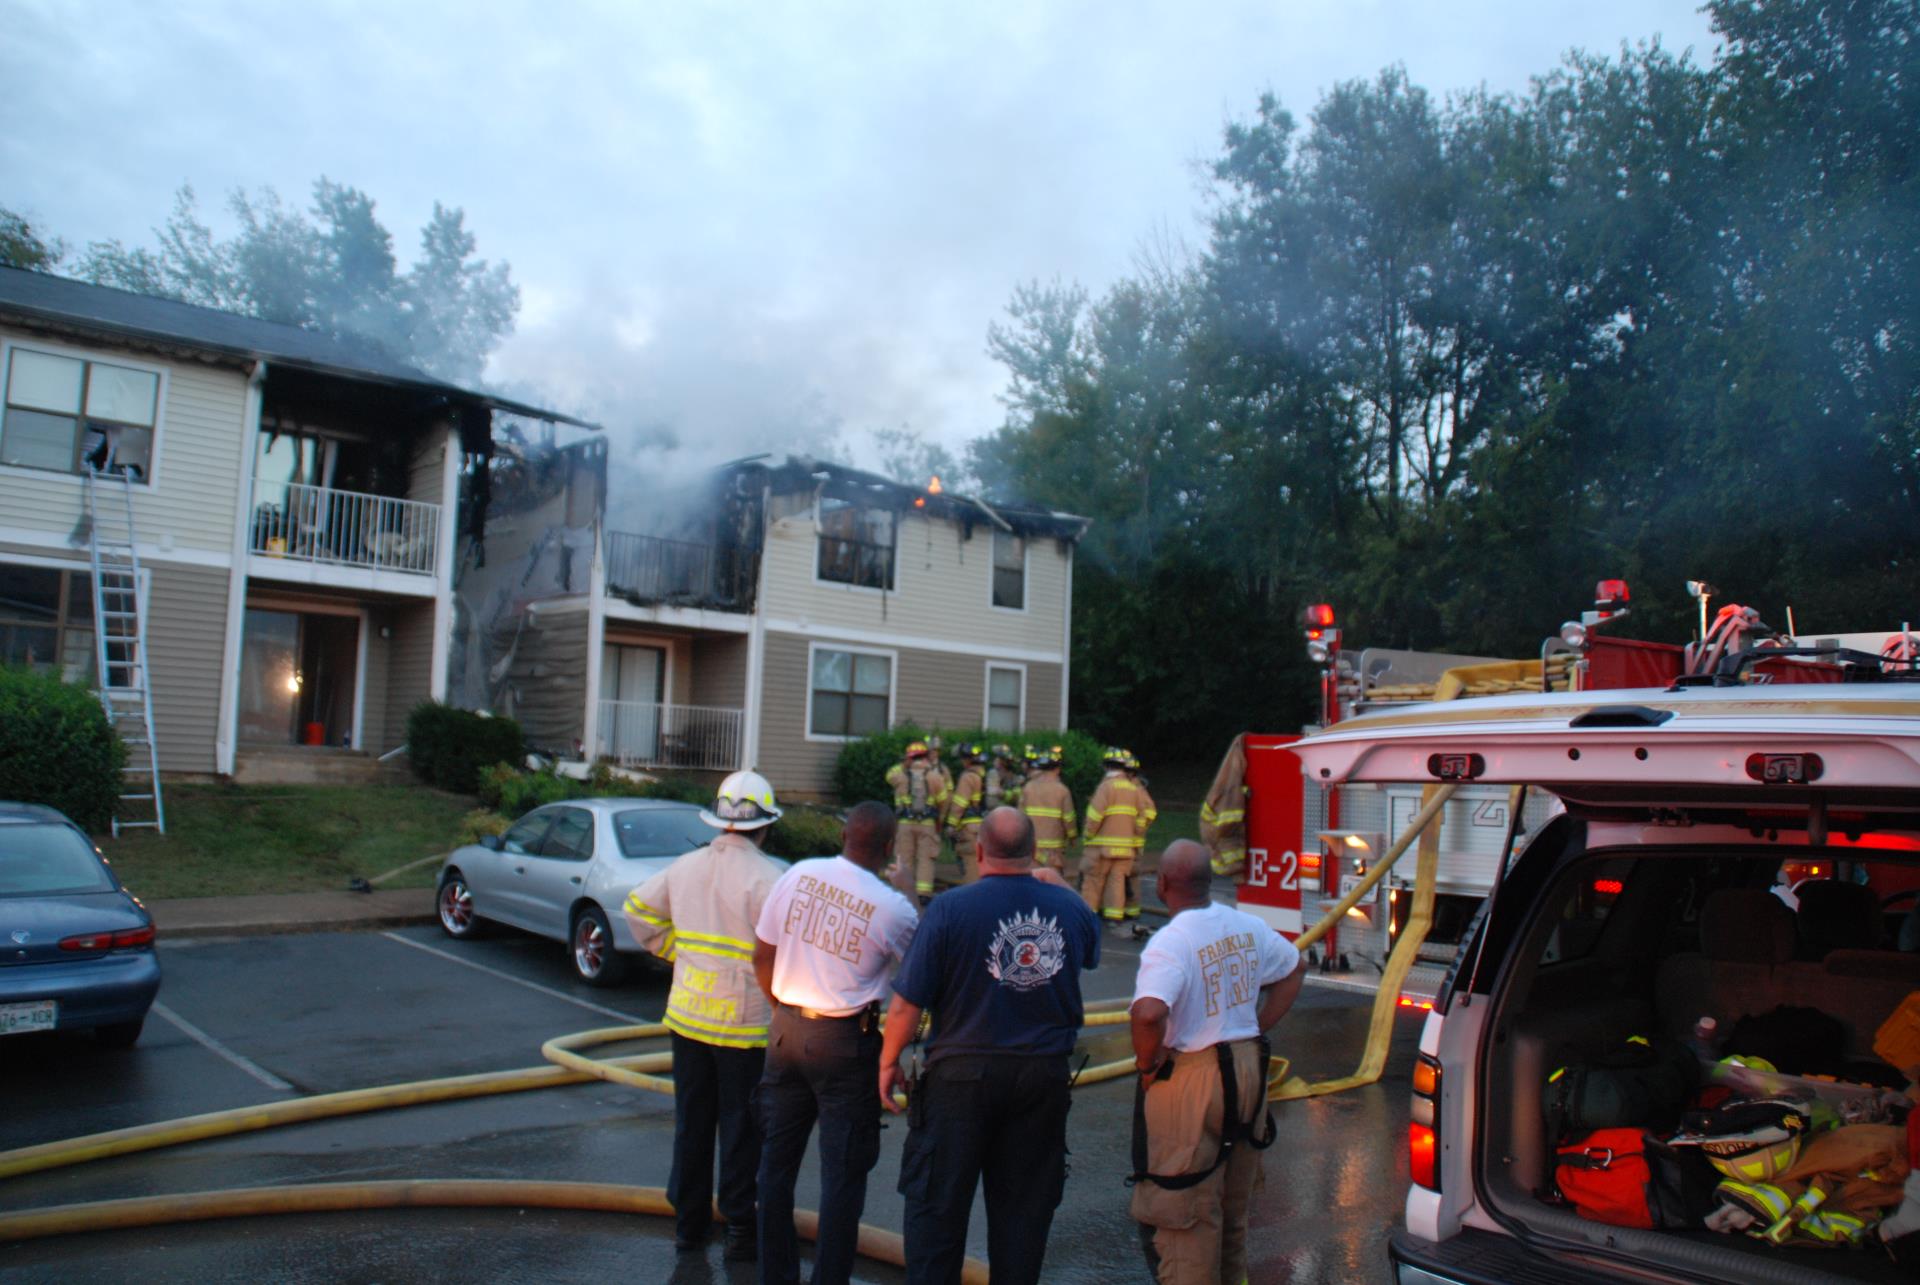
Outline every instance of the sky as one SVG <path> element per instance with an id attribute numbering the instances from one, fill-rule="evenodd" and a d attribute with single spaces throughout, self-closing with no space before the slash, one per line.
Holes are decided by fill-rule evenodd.
<path id="1" fill-rule="evenodd" d="M 617 469 L 710 462 L 755 451 L 830 447 L 855 462 L 874 463 L 873 430 L 908 427 L 953 451 L 1003 422 L 1004 373 L 986 354 L 985 333 L 1023 280 L 1077 281 L 1096 295 L 1123 276 L 1150 240 L 1202 247 L 1209 199 L 1203 176 L 1228 123 L 1249 118 L 1264 91 L 1304 119 L 1325 89 L 1397 63 L 1434 94 L 1477 87 L 1518 93 L 1575 47 L 1602 53 L 1651 38 L 1710 62 L 1713 32 L 1688 0 L 1223 0 L 1194 6 L 1109 0 L 823 0 L 425 3 L 7 0 L 0 51 L 0 202 L 76 246 L 107 237 L 146 245 L 184 183 L 219 232 L 226 192 L 270 186 L 302 205 L 319 175 L 366 190 L 406 262 L 435 200 L 464 209 L 483 256 L 509 262 L 523 297 L 516 331 L 493 356 L 488 382 L 606 424 Z"/>

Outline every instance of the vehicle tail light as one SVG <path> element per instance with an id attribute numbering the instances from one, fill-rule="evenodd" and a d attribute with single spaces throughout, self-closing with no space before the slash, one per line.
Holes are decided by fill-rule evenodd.
<path id="1" fill-rule="evenodd" d="M 150 924 L 138 928 L 113 932 L 106 931 L 69 936 L 59 941 L 59 948 L 64 951 L 83 952 L 141 948 L 151 946 L 155 940 L 156 932 L 154 926 Z"/>
<path id="2" fill-rule="evenodd" d="M 1594 881 L 1593 886 L 1594 892 L 1604 896 L 1617 896 L 1623 891 L 1624 887 L 1623 881 L 1612 879 L 1599 879 Z"/>
<path id="3" fill-rule="evenodd" d="M 1409 1125 L 1409 1157 L 1411 1178 L 1414 1183 L 1431 1191 L 1440 1191 L 1440 1178 L 1438 1168 L 1438 1108 L 1441 1084 L 1441 1069 L 1437 1060 L 1423 1053 L 1414 1066 L 1413 1078 L 1412 1118 Z"/>

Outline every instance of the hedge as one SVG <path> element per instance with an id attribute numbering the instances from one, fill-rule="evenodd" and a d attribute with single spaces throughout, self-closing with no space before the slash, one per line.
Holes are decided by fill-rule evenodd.
<path id="1" fill-rule="evenodd" d="M 849 805 L 866 799 L 890 803 L 893 796 L 884 779 L 886 770 L 903 759 L 906 744 L 934 733 L 942 737 L 948 769 L 957 773 L 957 761 L 952 758 L 954 746 L 975 740 L 986 746 L 1005 742 L 1018 754 L 1024 747 L 1061 746 L 1063 751 L 1063 778 L 1078 803 L 1084 805 L 1104 773 L 1102 759 L 1106 745 L 1078 731 L 1032 730 L 1015 735 L 972 728 L 955 729 L 943 728 L 923 729 L 910 723 L 845 744 L 837 757 L 834 770 L 834 785 L 842 802 Z"/>
<path id="2" fill-rule="evenodd" d="M 587 780 L 562 777 L 550 771 L 525 772 L 503 762 L 481 771 L 478 791 L 482 801 L 503 820 L 498 830 L 488 826 L 481 814 L 470 815 L 465 826 L 469 834 L 498 833 L 507 824 L 537 807 L 570 799 L 601 797 L 663 798 L 707 806 L 713 801 L 713 787 L 689 778 L 665 776 L 649 781 L 635 781 L 612 773 L 598 765 Z M 841 820 L 830 812 L 801 805 L 788 805 L 768 836 L 765 848 L 769 853 L 792 860 L 839 853 L 841 845 Z"/>
<path id="3" fill-rule="evenodd" d="M 468 794 L 477 793 L 481 771 L 496 763 L 519 763 L 525 755 L 524 738 L 519 724 L 512 719 L 492 717 L 438 702 L 423 702 L 412 709 L 407 721 L 407 752 L 413 771 L 420 780 L 449 791 Z"/>
<path id="4" fill-rule="evenodd" d="M 93 833 L 109 829 L 121 789 L 129 750 L 110 727 L 98 696 L 90 689 L 22 668 L 0 666 L 0 799 L 41 804 L 57 808 L 77 824 Z"/>

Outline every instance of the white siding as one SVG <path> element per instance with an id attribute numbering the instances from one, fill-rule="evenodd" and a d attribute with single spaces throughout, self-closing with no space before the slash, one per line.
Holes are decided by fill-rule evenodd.
<path id="1" fill-rule="evenodd" d="M 153 485 L 134 489 L 136 527 L 143 546 L 172 547 L 215 554 L 230 561 L 236 512 L 240 502 L 240 444 L 245 431 L 245 374 L 190 362 L 169 362 L 137 352 L 41 340 L 20 330 L 0 328 L 0 340 L 66 353 L 159 368 L 165 372 L 156 444 L 157 456 Z M 77 476 L 17 469 L 0 469 L 0 528 L 10 532 L 37 532 L 66 541 L 84 507 L 83 484 Z"/>
<path id="2" fill-rule="evenodd" d="M 1027 543 L 1026 611 L 1006 611 L 989 606 L 992 554 L 991 527 L 983 520 L 964 541 L 959 523 L 908 516 L 900 520 L 897 546 L 895 588 L 892 593 L 815 581 L 817 538 L 810 511 L 770 523 L 766 543 L 765 591 L 761 609 L 769 621 L 831 626 L 978 646 L 982 654 L 1000 647 L 1057 657 L 1062 653 L 1067 598 L 1067 556 L 1055 538 L 1030 538 Z"/>

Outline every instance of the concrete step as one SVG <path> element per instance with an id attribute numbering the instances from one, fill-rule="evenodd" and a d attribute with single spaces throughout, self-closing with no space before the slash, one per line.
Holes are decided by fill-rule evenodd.
<path id="1" fill-rule="evenodd" d="M 236 784 L 390 784 L 406 775 L 404 760 L 396 760 L 401 769 L 399 778 L 391 771 L 393 765 L 382 765 L 369 753 L 332 747 L 284 746 L 248 746 L 237 751 L 233 779 Z"/>

